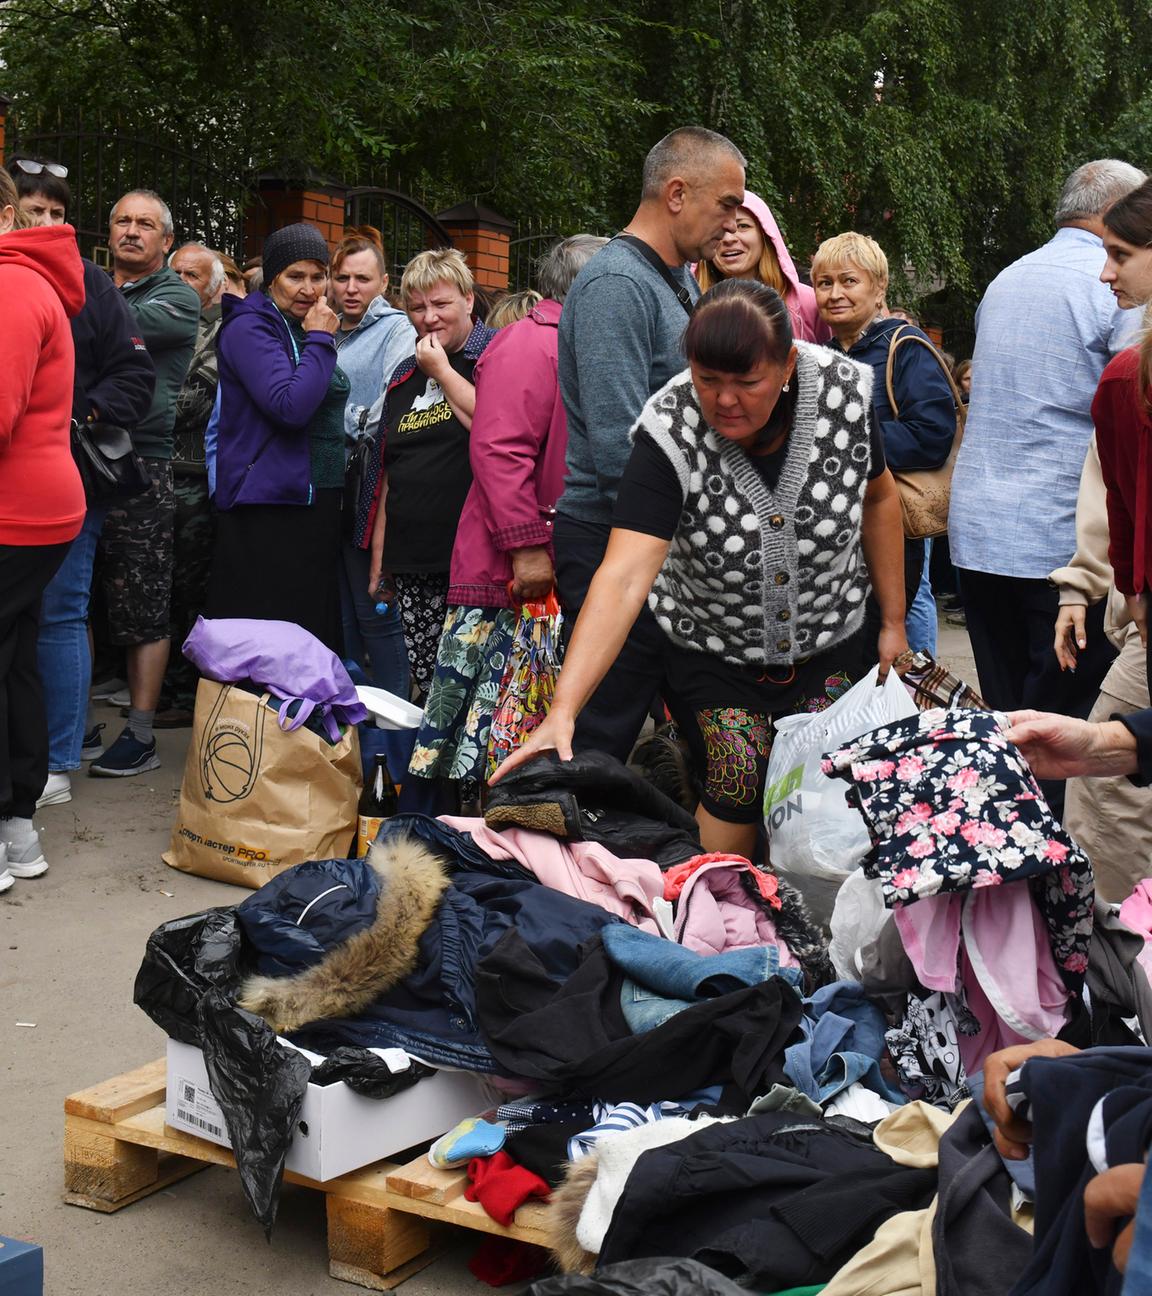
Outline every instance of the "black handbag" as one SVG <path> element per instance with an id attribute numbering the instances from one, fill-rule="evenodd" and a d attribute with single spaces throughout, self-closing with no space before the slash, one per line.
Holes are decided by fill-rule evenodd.
<path id="1" fill-rule="evenodd" d="M 361 436 L 351 443 L 345 476 L 342 519 L 344 532 L 348 535 L 354 534 L 356 518 L 362 491 L 366 482 L 372 451 L 372 438 L 367 436 Z"/>
<path id="2" fill-rule="evenodd" d="M 113 424 L 97 422 L 79 423 L 75 418 L 72 422 L 72 442 L 73 454 L 83 481 L 87 502 L 94 503 L 126 499 L 143 493 L 152 487 L 152 479 L 145 465 L 135 450 L 129 430 Z"/>

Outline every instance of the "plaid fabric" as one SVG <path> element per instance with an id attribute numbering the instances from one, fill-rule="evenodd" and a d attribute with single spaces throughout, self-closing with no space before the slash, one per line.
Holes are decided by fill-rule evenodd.
<path id="1" fill-rule="evenodd" d="M 967 708 L 986 710 L 991 709 L 981 696 L 966 683 L 938 662 L 926 651 L 907 653 L 895 663 L 902 672 L 902 678 L 919 710 Z M 909 669 L 902 670 L 906 662 Z"/>

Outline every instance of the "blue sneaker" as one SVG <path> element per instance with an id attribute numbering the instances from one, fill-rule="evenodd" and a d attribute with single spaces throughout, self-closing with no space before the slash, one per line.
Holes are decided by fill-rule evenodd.
<path id="1" fill-rule="evenodd" d="M 106 727 L 104 723 L 98 723 L 92 729 L 85 733 L 82 742 L 81 756 L 83 761 L 93 761 L 103 755 L 104 749 L 101 733 Z"/>
<path id="2" fill-rule="evenodd" d="M 129 777 L 159 768 L 161 763 L 157 753 L 155 739 L 146 744 L 138 740 L 126 727 L 113 744 L 88 767 L 90 775 L 100 777 Z"/>

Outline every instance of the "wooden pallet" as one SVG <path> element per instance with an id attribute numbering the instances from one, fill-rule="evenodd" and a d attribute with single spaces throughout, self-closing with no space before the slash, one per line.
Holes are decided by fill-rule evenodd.
<path id="1" fill-rule="evenodd" d="M 322 1183 L 288 1171 L 284 1180 L 325 1193 L 330 1276 L 377 1291 L 390 1290 L 435 1259 L 429 1221 L 438 1221 L 475 1231 L 545 1245 L 544 1203 L 530 1202 L 521 1207 L 511 1228 L 499 1225 L 477 1204 L 463 1199 L 467 1181 L 463 1171 L 437 1171 L 423 1156 L 403 1166 L 384 1161 Z M 232 1151 L 165 1125 L 166 1066 L 163 1058 L 65 1099 L 65 1202 L 105 1213 L 115 1212 L 211 1165 L 236 1167 Z"/>

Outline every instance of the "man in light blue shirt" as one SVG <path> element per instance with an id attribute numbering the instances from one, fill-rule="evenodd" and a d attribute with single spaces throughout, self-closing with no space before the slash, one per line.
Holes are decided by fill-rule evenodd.
<path id="1" fill-rule="evenodd" d="M 1003 710 L 1030 708 L 1086 717 L 1114 651 L 1103 634 L 1101 603 L 1075 674 L 1061 674 L 1052 646 L 1059 596 L 1047 579 L 1049 572 L 1068 563 L 1075 550 L 1075 508 L 1081 472 L 1093 430 L 1090 407 L 1101 373 L 1113 354 L 1129 342 L 1140 312 L 1121 310 L 1099 276 L 1105 262 L 1102 216 L 1114 202 L 1144 181 L 1144 173 L 1121 161 L 1101 160 L 1085 163 L 1067 178 L 1055 214 L 1056 234 L 1049 242 L 1005 268 L 989 286 L 978 310 L 971 399 L 965 434 L 953 477 L 949 529 L 952 558 L 958 572 L 981 691 L 990 705 Z"/>

